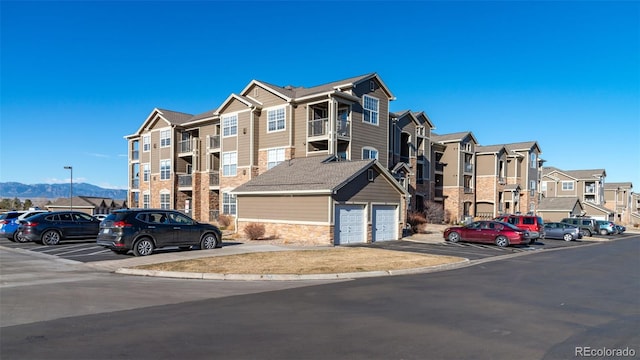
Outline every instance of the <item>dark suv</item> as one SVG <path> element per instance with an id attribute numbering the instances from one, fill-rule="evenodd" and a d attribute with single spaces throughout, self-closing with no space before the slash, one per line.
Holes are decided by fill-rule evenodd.
<path id="1" fill-rule="evenodd" d="M 575 218 L 565 218 L 560 222 L 571 224 L 579 227 L 583 237 L 588 236 L 599 233 L 599 227 L 595 219 L 583 217 L 577 217 Z"/>
<path id="2" fill-rule="evenodd" d="M 495 220 L 509 223 L 521 229 L 528 230 L 530 238 L 530 244 L 534 244 L 537 239 L 544 239 L 544 223 L 542 218 L 538 216 L 532 215 L 502 215 L 494 219 Z"/>
<path id="3" fill-rule="evenodd" d="M 165 247 L 178 247 L 182 249 L 189 249 L 194 245 L 202 249 L 212 249 L 222 246 L 222 233 L 216 226 L 205 223 L 200 223 L 177 211 L 162 209 L 124 209 L 114 211 L 102 221 L 97 239 L 97 244 L 106 247 L 116 253 L 125 254 L 132 249 L 135 256 L 144 256 L 152 254 L 154 249 Z"/>

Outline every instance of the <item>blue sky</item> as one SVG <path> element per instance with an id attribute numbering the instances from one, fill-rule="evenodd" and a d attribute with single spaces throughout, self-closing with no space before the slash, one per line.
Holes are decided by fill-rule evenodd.
<path id="1" fill-rule="evenodd" d="M 606 169 L 608 182 L 632 182 L 637 193 L 640 189 L 640 2 L 623 2 L 429 1 L 220 2 L 118 1 L 101 2 L 1 1 L 0 182 L 15 181 L 29 184 L 68 182 L 70 173 L 63 166 L 73 165 L 74 182 L 86 182 L 109 188 L 127 188 L 127 144 L 123 137 L 135 132 L 155 107 L 196 114 L 217 108 L 231 93 L 239 93 L 253 78 L 279 85 L 312 86 L 376 71 L 398 99 L 391 103 L 392 112 L 408 109 L 427 112 L 440 134 L 471 130 L 482 146 L 536 140 L 548 165 L 566 170 Z"/>

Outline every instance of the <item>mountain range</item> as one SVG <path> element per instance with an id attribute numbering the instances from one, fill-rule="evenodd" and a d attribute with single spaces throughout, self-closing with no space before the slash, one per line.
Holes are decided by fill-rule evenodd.
<path id="1" fill-rule="evenodd" d="M 0 198 L 5 198 L 34 199 L 38 198 L 55 199 L 65 197 L 69 197 L 70 193 L 70 184 L 24 184 L 16 182 L 4 182 L 0 184 Z M 116 200 L 122 200 L 127 198 L 127 190 L 119 189 L 107 189 L 86 183 L 73 183 L 73 196 L 84 196 L 108 198 Z"/>

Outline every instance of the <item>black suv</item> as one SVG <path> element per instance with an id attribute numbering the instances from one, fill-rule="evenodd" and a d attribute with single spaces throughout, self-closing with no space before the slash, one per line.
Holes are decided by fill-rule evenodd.
<path id="1" fill-rule="evenodd" d="M 144 256 L 152 254 L 154 248 L 171 247 L 178 247 L 182 249 L 189 249 L 194 245 L 202 249 L 210 249 L 222 247 L 222 233 L 216 226 L 205 223 L 200 223 L 177 211 L 162 209 L 124 209 L 114 211 L 102 221 L 97 238 L 97 244 L 106 247 L 116 253 L 125 254 L 132 249 L 135 256 Z"/>

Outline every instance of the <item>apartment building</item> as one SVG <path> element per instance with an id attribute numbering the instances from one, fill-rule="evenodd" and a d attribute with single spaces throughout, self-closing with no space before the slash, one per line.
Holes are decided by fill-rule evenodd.
<path id="1" fill-rule="evenodd" d="M 606 171 L 602 169 L 572 170 L 563 170 L 553 167 L 543 167 L 541 177 L 541 193 L 545 198 L 565 197 L 577 198 L 582 204 L 584 211 L 583 215 L 589 216 L 598 219 L 609 220 L 613 220 L 613 211 L 605 207 L 605 185 Z"/>
<path id="2" fill-rule="evenodd" d="M 614 222 L 627 224 L 631 223 L 632 203 L 632 194 L 633 186 L 631 182 L 618 182 L 614 183 L 604 183 L 604 199 L 605 201 L 604 206 L 613 212 Z"/>

